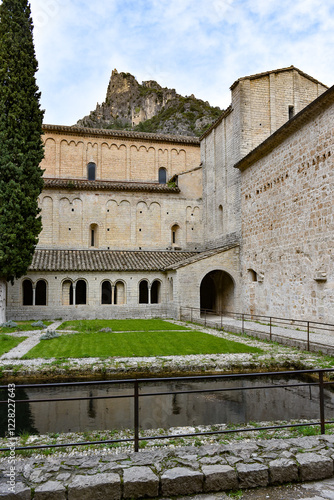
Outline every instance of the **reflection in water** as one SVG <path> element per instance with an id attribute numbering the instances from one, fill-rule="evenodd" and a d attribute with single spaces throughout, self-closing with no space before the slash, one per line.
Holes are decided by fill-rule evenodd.
<path id="1" fill-rule="evenodd" d="M 272 384 L 276 386 L 289 380 L 289 384 L 300 383 L 300 379 L 267 378 L 266 377 L 218 381 L 181 381 L 150 383 L 140 384 L 140 394 L 168 391 L 226 388 L 227 392 L 213 392 L 193 394 L 174 394 L 140 397 L 140 425 L 141 429 L 164 428 L 192 425 L 212 425 L 222 423 L 242 424 L 251 421 L 262 421 L 300 419 L 310 419 L 319 420 L 319 388 L 310 386 L 267 389 L 259 389 L 258 386 Z M 133 395 L 133 387 L 122 384 L 110 384 L 92 388 L 87 386 L 75 387 L 30 388 L 25 391 L 17 390 L 17 399 L 50 398 L 64 398 L 88 396 L 88 400 L 76 401 L 21 404 L 17 406 L 17 432 L 26 430 L 32 433 L 63 432 L 133 428 L 134 417 L 133 408 L 133 397 L 118 399 L 92 399 L 104 395 Z M 332 419 L 334 411 L 334 396 L 329 388 L 325 392 L 325 419 Z M 7 428 L 7 406 L 2 404 L 0 416 L 0 432 L 3 437 Z M 254 390 L 231 390 L 233 387 L 254 387 Z"/>
<path id="2" fill-rule="evenodd" d="M 30 434 L 36 434 L 39 432 L 34 423 L 33 408 L 31 404 L 21 403 L 17 403 L 15 406 L 15 432 L 17 436 L 27 431 Z M 3 438 L 5 436 L 8 430 L 8 408 L 7 404 L 0 404 L 0 434 Z M 16 388 L 15 393 L 15 400 L 28 400 L 30 396 L 24 389 Z M 4 400 L 7 401 L 8 395 L 7 390 L 0 390 L 0 400 Z"/>

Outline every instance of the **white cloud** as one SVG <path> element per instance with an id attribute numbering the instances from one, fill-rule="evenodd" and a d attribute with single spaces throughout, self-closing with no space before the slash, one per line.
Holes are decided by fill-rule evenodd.
<path id="1" fill-rule="evenodd" d="M 229 104 L 230 94 L 229 87 L 238 77 L 294 64 L 302 70 L 327 84 L 333 83 L 333 70 L 329 62 L 332 58 L 331 50 L 334 40 L 334 4 L 317 0 L 283 0 L 279 3 L 273 0 L 115 0 L 31 0 L 37 58 L 39 62 L 38 82 L 42 92 L 42 104 L 47 109 L 46 122 L 71 124 L 95 108 L 96 102 L 104 100 L 109 77 L 113 68 L 132 73 L 140 80 L 156 79 L 161 85 L 172 87 L 182 94 L 191 94 L 225 108 Z"/>

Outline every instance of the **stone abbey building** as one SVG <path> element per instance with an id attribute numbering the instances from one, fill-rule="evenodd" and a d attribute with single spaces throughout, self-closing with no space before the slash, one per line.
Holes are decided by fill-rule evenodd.
<path id="1" fill-rule="evenodd" d="M 14 319 L 49 318 L 115 318 L 160 316 L 178 317 L 181 306 L 219 311 L 240 311 L 334 323 L 334 167 L 333 163 L 334 121 L 334 87 L 329 88 L 296 68 L 290 67 L 238 79 L 232 86 L 232 103 L 199 141 L 197 138 L 48 125 L 44 125 L 45 157 L 43 163 L 45 186 L 40 198 L 43 228 L 28 275 L 7 286 L 7 316 Z"/>

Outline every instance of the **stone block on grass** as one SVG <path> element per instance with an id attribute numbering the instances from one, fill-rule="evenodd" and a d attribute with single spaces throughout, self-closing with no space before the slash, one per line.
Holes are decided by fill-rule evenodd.
<path id="1" fill-rule="evenodd" d="M 161 481 L 162 495 L 165 496 L 189 495 L 190 494 L 199 493 L 203 491 L 203 484 L 204 476 L 201 472 L 192 470 L 184 467 L 176 467 L 166 471 L 161 477 Z"/>
<path id="2" fill-rule="evenodd" d="M 124 470 L 123 483 L 124 490 L 123 495 L 124 499 L 140 498 L 147 497 L 157 497 L 159 492 L 159 479 L 157 475 L 148 467 L 144 466 L 136 466 Z"/>
<path id="3" fill-rule="evenodd" d="M 227 465 L 206 465 L 202 467 L 202 469 L 205 478 L 204 483 L 204 491 L 207 492 L 221 491 L 238 488 L 238 482 L 237 475 L 235 469 Z"/>

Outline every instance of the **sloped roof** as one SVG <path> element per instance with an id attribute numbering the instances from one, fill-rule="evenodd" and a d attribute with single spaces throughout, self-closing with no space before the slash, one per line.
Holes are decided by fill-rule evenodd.
<path id="1" fill-rule="evenodd" d="M 44 132 L 48 132 L 79 136 L 89 136 L 111 138 L 118 138 L 147 141 L 152 142 L 169 142 L 183 144 L 190 144 L 195 146 L 199 146 L 199 138 L 191 136 L 172 135 L 153 133 L 138 132 L 121 130 L 98 129 L 94 128 L 88 128 L 76 126 L 69 126 L 59 125 L 43 124 L 43 128 Z"/>
<path id="2" fill-rule="evenodd" d="M 167 184 L 136 182 L 128 182 L 126 181 L 122 182 L 99 180 L 66 179 L 56 178 L 44 178 L 44 188 L 53 189 L 59 189 L 90 190 L 94 191 L 97 190 L 120 191 L 130 191 L 170 193 L 178 193 L 181 191 L 177 186 L 171 187 Z"/>
<path id="3" fill-rule="evenodd" d="M 31 271 L 55 272 L 58 271 L 141 271 L 164 271 L 167 267 L 189 258 L 195 256 L 197 252 L 167 251 L 138 251 L 104 250 L 58 250 L 36 249 L 34 254 L 32 263 L 29 269 Z"/>
<path id="4" fill-rule="evenodd" d="M 190 256 L 174 263 L 166 267 L 166 270 L 174 270 L 210 257 L 226 251 L 240 246 L 240 243 L 237 241 L 235 241 L 220 247 L 201 252 Z"/>
<path id="5" fill-rule="evenodd" d="M 291 66 L 274 70 L 272 70 L 247 76 L 238 79 L 231 85 L 230 89 L 233 90 L 233 89 L 240 81 L 249 79 L 252 80 L 260 78 L 267 76 L 271 74 L 275 74 L 290 71 L 296 71 L 302 76 L 308 79 L 313 82 L 321 85 L 324 87 L 328 88 L 328 87 L 318 80 L 311 76 L 305 73 L 296 67 L 292 65 Z"/>

